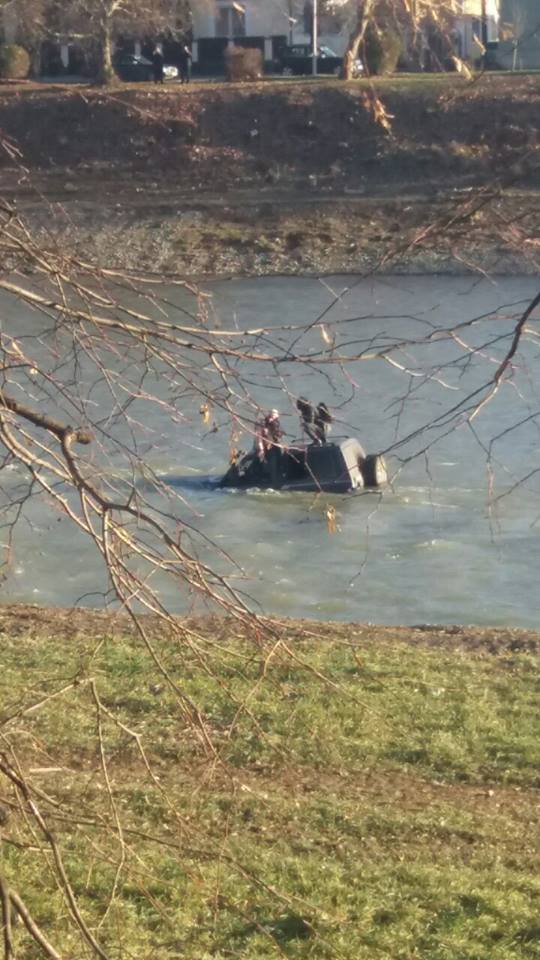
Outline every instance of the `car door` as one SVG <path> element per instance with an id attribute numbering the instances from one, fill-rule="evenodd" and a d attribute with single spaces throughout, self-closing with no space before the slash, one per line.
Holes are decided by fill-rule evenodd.
<path id="1" fill-rule="evenodd" d="M 318 72 L 325 75 L 334 74 L 340 71 L 342 63 L 342 59 L 338 57 L 322 53 L 317 57 Z"/>

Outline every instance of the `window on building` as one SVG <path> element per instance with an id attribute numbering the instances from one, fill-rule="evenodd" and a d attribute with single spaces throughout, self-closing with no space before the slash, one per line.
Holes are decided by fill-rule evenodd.
<path id="1" fill-rule="evenodd" d="M 228 38 L 246 36 L 245 11 L 243 7 L 240 3 L 232 3 L 230 4 L 220 4 L 217 9 L 215 23 L 215 33 L 216 37 L 226 37 Z"/>
<path id="2" fill-rule="evenodd" d="M 341 33 L 344 25 L 342 18 L 335 12 L 333 13 L 323 13 L 319 18 L 319 35 L 337 35 Z"/>
<path id="3" fill-rule="evenodd" d="M 216 13 L 216 37 L 245 37 L 246 33 L 246 13 L 243 6 L 239 3 L 229 3 L 227 4 L 219 4 Z"/>

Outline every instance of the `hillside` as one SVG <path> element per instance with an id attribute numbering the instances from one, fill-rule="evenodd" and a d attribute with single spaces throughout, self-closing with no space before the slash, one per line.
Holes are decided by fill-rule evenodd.
<path id="1" fill-rule="evenodd" d="M 477 246 L 487 248 L 487 266 L 493 269 L 512 269 L 497 220 L 522 215 L 521 227 L 534 238 L 538 220 L 540 76 L 489 75 L 471 84 L 454 77 L 401 77 L 379 82 L 377 87 L 390 125 L 380 124 L 380 105 L 367 83 L 274 81 L 254 85 L 194 84 L 189 88 L 128 85 L 109 92 L 85 86 L 20 86 L 0 88 L 0 126 L 7 141 L 0 170 L 2 193 L 37 224 L 55 232 L 76 251 L 99 260 L 157 268 L 168 272 L 217 273 L 313 272 L 370 268 L 392 245 L 397 233 L 414 235 L 428 220 L 447 219 L 473 188 L 505 182 L 497 214 L 487 210 L 465 238 L 464 260 L 475 262 Z M 438 238 L 418 268 L 444 269 L 450 251 Z"/>
<path id="2" fill-rule="evenodd" d="M 508 170 L 508 165 L 538 144 L 540 125 L 540 76 L 516 77 L 490 75 L 472 84 L 456 79 L 403 78 L 380 82 L 378 89 L 391 120 L 390 133 L 377 120 L 371 88 L 364 83 L 344 84 L 334 80 L 317 83 L 278 82 L 253 85 L 197 84 L 188 90 L 171 86 L 157 90 L 149 85 L 131 85 L 109 92 L 82 86 L 10 89 L 0 91 L 0 125 L 5 134 L 21 146 L 24 164 L 32 171 L 47 171 L 55 176 L 66 169 L 88 181 L 97 178 L 125 179 L 125 175 L 151 179 L 176 189 L 215 193 L 236 188 L 259 188 L 269 183 L 289 189 L 313 176 L 322 178 L 321 186 L 393 184 L 407 185 L 451 179 L 481 178 Z M 522 182 L 540 185 L 538 172 L 527 171 Z"/>

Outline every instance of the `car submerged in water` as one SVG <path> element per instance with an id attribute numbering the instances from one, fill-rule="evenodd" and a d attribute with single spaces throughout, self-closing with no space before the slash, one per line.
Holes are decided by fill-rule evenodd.
<path id="1" fill-rule="evenodd" d="M 332 442 L 302 444 L 285 447 L 275 447 L 264 461 L 259 460 L 255 450 L 243 455 L 232 463 L 217 485 L 222 488 L 247 489 L 251 488 L 270 489 L 292 492 L 323 492 L 341 494 L 359 492 L 365 489 L 379 489 L 386 484 L 388 477 L 384 457 L 380 454 L 366 454 L 360 443 L 354 438 L 337 438 Z"/>

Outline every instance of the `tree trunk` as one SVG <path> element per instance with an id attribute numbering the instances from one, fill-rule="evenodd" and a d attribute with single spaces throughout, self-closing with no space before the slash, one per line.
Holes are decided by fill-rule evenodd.
<path id="1" fill-rule="evenodd" d="M 377 0 L 358 0 L 358 8 L 356 24 L 350 35 L 348 45 L 343 60 L 343 75 L 344 79 L 349 80 L 353 78 L 354 74 L 354 63 L 358 58 L 358 54 L 360 47 L 363 42 L 370 17 Z"/>
<path id="2" fill-rule="evenodd" d="M 113 45 L 112 42 L 112 23 L 110 17 L 105 16 L 101 22 L 100 37 L 100 60 L 97 81 L 103 85 L 109 85 L 115 80 L 115 73 L 112 60 Z"/>

